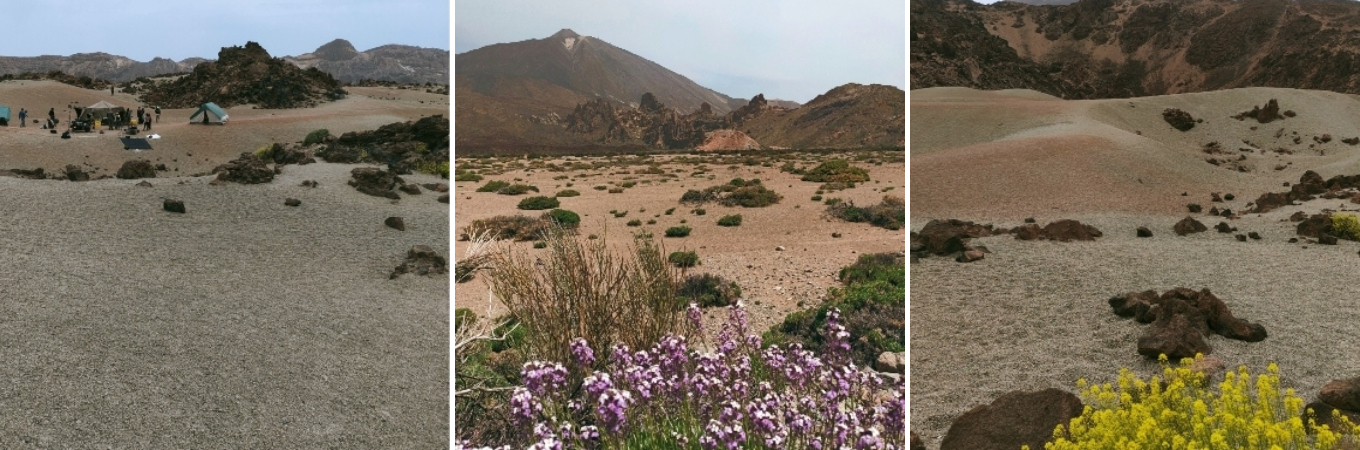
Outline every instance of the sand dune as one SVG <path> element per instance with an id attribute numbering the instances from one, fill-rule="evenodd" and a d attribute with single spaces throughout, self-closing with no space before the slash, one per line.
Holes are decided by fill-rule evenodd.
<path id="1" fill-rule="evenodd" d="M 1297 211 L 1315 213 L 1325 208 L 1356 213 L 1360 206 L 1345 200 L 1316 200 L 1263 214 L 1247 214 L 1237 219 L 1193 215 L 1210 227 L 1224 220 L 1241 232 L 1257 231 L 1264 238 L 1245 242 L 1214 231 L 1178 238 L 1170 227 L 1188 214 L 1185 203 L 1243 211 L 1260 193 L 1284 191 L 1283 182 L 1297 182 L 1304 170 L 1315 170 L 1325 178 L 1360 173 L 1360 149 L 1339 141 L 1360 135 L 1360 103 L 1355 96 L 1293 89 L 1255 88 L 1146 98 L 1081 101 L 1021 101 L 996 93 L 959 93 L 973 99 L 965 104 L 940 102 L 938 93 L 912 98 L 912 142 L 927 144 L 911 150 L 911 223 L 916 231 L 932 218 L 956 218 L 1011 227 L 1032 216 L 1041 224 L 1070 217 L 1095 226 L 1106 234 L 1095 242 L 1018 241 L 1007 235 L 974 240 L 992 251 L 983 261 L 963 265 L 945 257 L 930 257 L 910 267 L 911 427 L 934 449 L 956 417 L 1009 391 L 1055 387 L 1074 392 L 1077 377 L 1096 382 L 1112 381 L 1123 366 L 1147 377 L 1159 368 L 1136 353 L 1136 340 L 1146 326 L 1114 316 L 1105 300 L 1133 289 L 1209 288 L 1226 302 L 1236 316 L 1265 325 L 1271 337 L 1256 344 L 1209 337 L 1214 353 L 1231 367 L 1246 365 L 1259 372 L 1270 362 L 1279 362 L 1285 383 L 1311 402 L 1322 385 L 1333 379 L 1357 376 L 1360 314 L 1343 305 L 1360 291 L 1351 281 L 1360 244 L 1346 240 L 1335 246 L 1286 242 L 1296 234 L 1288 216 Z M 1297 117 L 1265 124 L 1230 118 L 1274 98 Z M 1187 133 L 1175 130 L 1160 117 L 1165 108 L 1180 108 L 1204 120 Z M 1254 169 L 1244 172 L 1206 163 L 1208 157 L 1241 158 Z M 1234 193 L 1234 201 L 1211 203 L 1210 192 Z M 1203 148 L 1217 141 L 1227 154 L 1210 156 Z M 1154 238 L 1135 238 L 1137 226 L 1151 227 Z M 1323 134 L 1331 134 L 1331 142 L 1317 143 Z"/>

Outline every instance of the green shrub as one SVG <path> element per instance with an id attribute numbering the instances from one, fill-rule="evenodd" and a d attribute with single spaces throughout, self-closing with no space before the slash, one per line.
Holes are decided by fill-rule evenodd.
<path id="1" fill-rule="evenodd" d="M 772 205 L 780 201 L 783 197 L 773 191 L 759 185 L 745 186 L 737 189 L 721 199 L 720 203 L 726 206 L 761 207 Z"/>
<path id="2" fill-rule="evenodd" d="M 572 211 L 563 209 L 553 209 L 542 216 L 545 220 L 551 220 L 565 228 L 574 228 L 578 226 L 580 222 L 580 218 L 578 214 Z"/>
<path id="3" fill-rule="evenodd" d="M 1333 231 L 1337 237 L 1353 240 L 1360 240 L 1360 219 L 1356 215 L 1346 214 L 1333 214 L 1331 217 Z"/>
<path id="4" fill-rule="evenodd" d="M 540 210 L 556 208 L 561 205 L 557 198 L 540 196 L 526 198 L 519 202 L 517 208 L 524 210 Z"/>
<path id="5" fill-rule="evenodd" d="M 812 202 L 813 201 L 820 201 L 824 198 L 820 195 L 815 195 L 811 197 Z"/>
<path id="6" fill-rule="evenodd" d="M 594 190 L 598 190 L 603 191 L 609 189 L 608 186 L 602 185 L 598 185 L 593 187 Z"/>
<path id="7" fill-rule="evenodd" d="M 624 182 L 619 184 L 620 187 L 625 188 L 630 188 L 636 186 L 636 181 L 626 181 Z"/>
<path id="8" fill-rule="evenodd" d="M 560 198 L 563 197 L 575 197 L 580 195 L 579 191 L 573 190 L 568 189 L 564 190 L 558 192 L 555 196 Z"/>
<path id="9" fill-rule="evenodd" d="M 467 308 L 456 308 L 454 318 L 455 316 L 454 326 L 456 330 L 461 329 L 467 326 L 471 326 L 477 322 L 477 316 L 473 311 Z"/>
<path id="10" fill-rule="evenodd" d="M 868 173 L 863 169 L 850 165 L 848 161 L 836 159 L 827 161 L 808 171 L 802 178 L 803 181 L 820 182 L 862 182 L 869 181 Z"/>
<path id="11" fill-rule="evenodd" d="M 506 186 L 496 191 L 498 194 L 505 195 L 521 195 L 531 191 L 534 192 L 539 192 L 539 190 L 536 186 L 521 184 L 515 184 Z"/>
<path id="12" fill-rule="evenodd" d="M 897 197 L 885 196 L 880 204 L 866 207 L 856 207 L 853 202 L 839 202 L 832 204 L 829 199 L 826 212 L 829 216 L 850 222 L 866 222 L 875 226 L 891 230 L 898 230 L 902 228 L 906 219 L 906 212 L 904 199 Z"/>
<path id="13" fill-rule="evenodd" d="M 482 181 L 483 177 L 475 173 L 467 171 L 458 170 L 455 174 L 455 178 L 454 178 L 456 182 L 477 182 Z"/>
<path id="14" fill-rule="evenodd" d="M 677 226 L 668 228 L 665 232 L 665 237 L 685 237 L 689 235 L 692 230 L 689 226 Z"/>
<path id="15" fill-rule="evenodd" d="M 852 359 L 859 365 L 870 365 L 883 351 L 904 352 L 905 322 L 901 319 L 905 314 L 905 260 L 892 253 L 883 255 L 862 255 L 856 263 L 842 270 L 843 287 L 829 288 L 827 301 L 815 309 L 799 311 L 788 315 L 783 322 L 774 326 L 762 336 L 767 345 L 797 343 L 807 348 L 821 348 L 826 339 L 819 331 L 823 329 L 827 313 L 831 307 L 840 308 L 844 324 L 850 335 Z"/>
<path id="16" fill-rule="evenodd" d="M 630 227 L 638 227 L 642 225 L 642 221 L 637 219 L 634 219 L 627 222 L 626 225 Z"/>
<path id="17" fill-rule="evenodd" d="M 535 241 L 533 244 L 533 248 L 537 249 L 541 249 L 546 248 L 546 243 L 542 241 Z"/>
<path id="18" fill-rule="evenodd" d="M 672 215 L 676 208 L 670 208 L 666 210 L 665 210 L 664 214 L 667 215 Z"/>
<path id="19" fill-rule="evenodd" d="M 855 182 L 850 182 L 835 181 L 826 183 L 818 187 L 821 191 L 836 191 L 841 190 L 850 189 L 855 187 Z"/>
<path id="20" fill-rule="evenodd" d="M 630 212 L 625 210 L 626 211 L 610 211 L 611 214 L 616 218 L 622 218 L 626 216 Z"/>
<path id="21" fill-rule="evenodd" d="M 625 189 L 616 187 L 617 188 L 612 188 L 608 189 L 608 193 L 613 194 L 621 193 L 625 191 L 623 190 Z"/>
<path id="22" fill-rule="evenodd" d="M 713 307 L 723 307 L 735 304 L 741 298 L 741 290 L 736 282 L 727 280 L 719 276 L 710 274 L 688 275 L 681 283 L 676 293 L 682 301 L 696 304 L 702 308 Z"/>
<path id="23" fill-rule="evenodd" d="M 668 257 L 668 261 L 677 267 L 684 268 L 688 268 L 693 267 L 699 264 L 699 258 L 696 252 L 692 251 L 677 251 L 671 253 Z"/>
<path id="24" fill-rule="evenodd" d="M 702 208 L 696 208 L 691 211 L 694 215 L 701 216 L 705 215 L 706 214 L 706 210 Z"/>
<path id="25" fill-rule="evenodd" d="M 492 180 L 477 189 L 476 192 L 496 192 L 503 188 L 510 186 L 510 183 L 508 182 L 497 180 Z"/>
<path id="26" fill-rule="evenodd" d="M 303 141 L 303 145 L 310 145 L 322 143 L 330 134 L 327 129 L 317 129 L 307 134 Z"/>
<path id="27" fill-rule="evenodd" d="M 1343 415 L 1333 414 L 1331 426 L 1317 426 L 1330 418 L 1318 416 L 1292 388 L 1282 390 L 1278 366 L 1271 362 L 1265 372 L 1254 378 L 1245 366 L 1225 373 L 1223 382 L 1214 389 L 1203 374 L 1191 368 L 1197 358 L 1182 358 L 1179 367 L 1172 368 L 1164 354 L 1160 359 L 1162 375 L 1143 379 L 1127 369 L 1121 369 L 1116 383 L 1088 384 L 1084 378 L 1076 381 L 1085 407 L 1082 414 L 1055 430 L 1053 441 L 1044 446 L 1051 450 L 1068 450 L 1108 448 L 1110 443 L 1119 442 L 1122 448 L 1149 448 L 1314 449 L 1353 448 L 1360 428 Z"/>
<path id="28" fill-rule="evenodd" d="M 742 217 L 739 213 L 735 215 L 727 215 L 719 219 L 717 222 L 718 226 L 731 227 L 740 226 L 742 222 Z"/>
<path id="29" fill-rule="evenodd" d="M 648 225 L 653 225 L 657 223 L 656 220 L 652 219 L 649 219 L 647 222 Z"/>

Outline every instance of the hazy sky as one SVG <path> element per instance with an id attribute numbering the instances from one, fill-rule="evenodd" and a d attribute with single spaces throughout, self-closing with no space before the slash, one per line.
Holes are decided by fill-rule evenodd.
<path id="1" fill-rule="evenodd" d="M 835 87 L 849 82 L 887 84 L 906 89 L 906 0 L 850 0 L 737 1 L 727 0 L 668 1 L 598 0 L 459 0 L 454 7 L 454 53 L 461 53 L 492 44 L 545 38 L 566 27 L 582 35 L 596 37 L 661 65 L 711 89 L 733 97 L 748 98 L 762 92 L 767 97 L 805 102 Z"/>
<path id="2" fill-rule="evenodd" d="M 110 2 L 62 0 L 24 1 L 4 1 L 0 16 L 0 29 L 5 30 L 0 42 L 0 56 L 31 56 L 102 52 L 124 56 L 143 62 L 159 57 L 180 60 L 190 57 L 216 58 L 221 47 L 242 46 L 248 41 L 258 42 L 273 56 L 297 55 L 313 51 L 318 47 L 337 38 L 347 39 L 361 52 L 387 43 L 448 49 L 450 40 L 450 0 L 254 0 L 206 1 L 120 0 Z"/>

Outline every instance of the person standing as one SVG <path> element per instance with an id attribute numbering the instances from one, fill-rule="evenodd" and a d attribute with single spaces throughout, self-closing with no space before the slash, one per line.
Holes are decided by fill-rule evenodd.
<path id="1" fill-rule="evenodd" d="M 158 123 L 160 119 L 161 113 L 161 109 L 159 106 L 155 106 L 154 109 L 155 117 L 155 121 Z"/>
<path id="2" fill-rule="evenodd" d="M 49 123 L 54 123 L 56 119 L 55 118 L 55 109 L 50 107 L 49 112 Z"/>
<path id="3" fill-rule="evenodd" d="M 27 113 L 26 109 L 22 108 L 18 114 L 21 123 L 21 127 L 24 127 L 26 122 L 27 114 Z"/>

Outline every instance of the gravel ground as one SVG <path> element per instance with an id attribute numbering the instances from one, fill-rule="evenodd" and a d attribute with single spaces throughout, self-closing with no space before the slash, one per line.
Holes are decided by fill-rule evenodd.
<path id="1" fill-rule="evenodd" d="M 320 164 L 287 167 L 271 184 L 209 186 L 210 177 L 152 179 L 153 188 L 138 187 L 135 180 L 110 179 L 79 183 L 0 177 L 0 250 L 0 368 L 0 447 L 9 448 L 439 448 L 448 447 L 448 276 L 387 278 L 411 246 L 424 244 L 448 256 L 449 209 L 432 195 L 406 196 L 398 203 L 361 194 L 345 184 L 354 165 Z M 188 214 L 167 213 L 160 208 L 164 197 L 184 200 Z M 383 218 L 403 215 L 407 232 L 385 228 Z M 433 176 L 413 175 L 408 182 L 434 182 Z M 301 199 L 301 207 L 284 206 L 286 196 Z M 307 178 L 321 183 L 315 189 L 298 186 Z"/>

